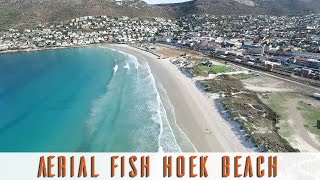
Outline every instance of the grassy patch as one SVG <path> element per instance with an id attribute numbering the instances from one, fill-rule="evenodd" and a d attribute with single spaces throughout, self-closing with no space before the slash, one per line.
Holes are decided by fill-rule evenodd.
<path id="1" fill-rule="evenodd" d="M 317 108 L 307 104 L 303 102 L 299 102 L 299 107 L 297 108 L 300 112 L 303 117 L 304 121 L 304 125 L 311 133 L 316 134 L 319 140 L 320 134 L 320 129 L 317 129 L 316 124 L 317 126 L 317 120 L 320 120 L 320 109 L 317 109 Z"/>
<path id="2" fill-rule="evenodd" d="M 267 106 L 260 100 L 259 96 L 255 92 L 245 89 L 242 83 L 239 78 L 236 78 L 230 75 L 221 75 L 213 79 L 205 80 L 199 82 L 204 86 L 206 91 L 211 92 L 221 92 L 224 94 L 220 98 L 225 109 L 229 111 L 230 115 L 237 121 L 246 132 L 253 142 L 262 150 L 274 152 L 286 152 L 297 151 L 291 147 L 289 143 L 278 134 L 276 126 L 275 126 L 278 120 L 278 116 Z"/>
<path id="3" fill-rule="evenodd" d="M 287 112 L 286 103 L 287 103 L 289 99 L 294 98 L 302 96 L 296 93 L 286 92 L 282 92 L 280 93 L 275 93 L 271 94 L 269 99 L 266 102 L 265 100 L 266 103 L 272 110 L 273 111 L 278 114 L 280 120 L 279 121 L 277 124 L 277 127 L 279 127 L 279 131 L 278 129 L 279 134 L 288 139 L 292 140 L 292 137 L 294 133 L 293 131 L 294 131 L 291 127 L 288 120 L 288 116 Z"/>
<path id="4" fill-rule="evenodd" d="M 213 74 L 226 73 L 231 72 L 234 70 L 231 68 L 226 66 L 220 65 L 212 65 L 211 67 L 207 67 L 201 64 L 200 64 L 196 66 L 195 66 L 192 71 L 195 76 L 199 75 L 202 76 L 208 76 L 209 74 Z"/>
<path id="5" fill-rule="evenodd" d="M 235 93 L 237 93 L 245 89 L 241 81 L 238 79 L 232 76 L 228 75 L 221 75 L 214 79 L 210 79 L 202 81 L 199 82 L 203 85 L 204 85 L 205 89 L 207 92 L 216 93 L 221 92 L 221 91 L 228 94 Z"/>
<path id="6" fill-rule="evenodd" d="M 207 72 L 208 74 L 212 74 L 225 73 L 234 71 L 231 69 L 233 68 L 231 68 L 224 66 L 220 66 L 220 65 L 208 67 L 201 65 L 200 66 L 199 64 L 198 69 L 204 72 Z"/>
<path id="7" fill-rule="evenodd" d="M 255 75 L 257 74 L 251 73 L 241 73 L 239 74 L 234 74 L 233 76 L 241 80 L 249 79 L 257 76 Z"/>
<path id="8" fill-rule="evenodd" d="M 303 97 L 299 94 L 290 92 L 283 92 L 279 93 L 274 93 L 269 96 L 270 97 L 267 101 L 268 106 L 279 115 L 281 119 L 287 119 L 287 111 L 286 113 L 287 108 L 286 108 L 285 104 L 289 99 Z"/>

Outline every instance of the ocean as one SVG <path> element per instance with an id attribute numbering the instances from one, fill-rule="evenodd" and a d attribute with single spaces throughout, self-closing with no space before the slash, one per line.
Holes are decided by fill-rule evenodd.
<path id="1" fill-rule="evenodd" d="M 0 152 L 163 152 L 177 152 L 194 151 L 192 144 L 181 130 L 175 123 L 174 110 L 161 84 L 155 80 L 147 62 L 141 62 L 134 56 L 121 51 L 103 47 L 94 46 L 82 48 L 73 48 L 4 54 L 0 55 Z"/>

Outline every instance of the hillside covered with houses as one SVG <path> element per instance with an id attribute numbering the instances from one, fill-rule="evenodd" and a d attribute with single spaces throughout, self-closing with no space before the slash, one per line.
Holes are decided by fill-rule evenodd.
<path id="1" fill-rule="evenodd" d="M 320 15 L 314 14 L 303 16 L 270 16 L 264 15 L 254 16 L 250 15 L 246 16 L 224 16 L 202 15 L 195 15 L 172 19 L 162 18 L 132 18 L 124 16 L 120 17 L 102 16 L 85 16 L 61 22 L 46 24 L 39 24 L 33 28 L 21 30 L 13 28 L 1 33 L 0 42 L 0 51 L 3 52 L 25 50 L 35 50 L 44 48 L 67 47 L 81 46 L 102 43 L 116 43 L 139 44 L 146 42 L 152 42 L 163 43 L 196 50 L 222 58 L 259 67 L 263 67 L 291 75 L 304 77 L 315 81 L 319 81 L 320 59 Z"/>

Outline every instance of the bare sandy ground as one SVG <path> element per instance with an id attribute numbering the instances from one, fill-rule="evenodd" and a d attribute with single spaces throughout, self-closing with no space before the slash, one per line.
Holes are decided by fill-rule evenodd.
<path id="1" fill-rule="evenodd" d="M 236 136 L 229 124 L 223 119 L 216 108 L 211 103 L 208 99 L 196 86 L 192 81 L 181 73 L 179 69 L 175 66 L 167 59 L 159 59 L 154 55 L 138 49 L 124 45 L 110 45 L 109 47 L 115 48 L 129 53 L 137 57 L 141 61 L 147 61 L 156 80 L 160 82 L 166 90 L 168 96 L 172 105 L 173 105 L 178 126 L 182 129 L 199 152 L 242 152 L 253 151 L 250 147 L 246 147 L 243 143 L 242 145 L 240 138 Z"/>
<path id="2" fill-rule="evenodd" d="M 304 126 L 304 122 L 303 118 L 301 114 L 297 109 L 299 101 L 303 101 L 307 103 L 313 103 L 306 99 L 292 99 L 288 101 L 286 106 L 288 107 L 287 112 L 289 112 L 288 114 L 289 122 L 290 126 L 294 128 L 296 132 L 294 135 L 295 137 L 294 136 L 295 143 L 293 143 L 295 147 L 297 147 L 300 151 L 305 152 L 315 152 L 320 151 L 320 145 L 317 141 L 315 137 L 312 137 L 312 135 Z"/>
<path id="3" fill-rule="evenodd" d="M 257 92 L 289 92 L 296 91 L 296 87 L 291 85 L 291 86 L 287 83 L 269 76 L 261 75 L 258 77 L 252 78 L 244 80 L 242 80 L 243 83 L 247 89 Z"/>
<path id="4" fill-rule="evenodd" d="M 160 44 L 156 44 L 154 45 L 150 45 L 156 47 L 155 52 L 156 52 L 165 56 L 166 57 L 171 58 L 178 57 L 184 54 L 188 56 L 197 57 L 199 56 L 199 53 L 195 51 L 190 50 L 182 49 L 168 45 Z"/>
<path id="5" fill-rule="evenodd" d="M 312 95 L 313 93 L 318 92 L 320 91 L 320 88 L 311 86 L 305 84 L 280 77 L 262 72 L 254 70 L 249 71 L 254 72 L 260 75 L 259 77 L 249 78 L 251 79 L 242 80 L 243 83 L 247 89 L 257 92 L 299 92 L 299 93 Z M 242 68 L 245 69 L 247 68 Z"/>

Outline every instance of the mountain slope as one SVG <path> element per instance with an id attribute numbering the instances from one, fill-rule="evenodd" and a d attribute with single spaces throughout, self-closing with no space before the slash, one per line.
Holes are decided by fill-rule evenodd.
<path id="1" fill-rule="evenodd" d="M 197 14 L 199 13 L 203 13 L 221 15 L 252 14 L 257 14 L 280 15 L 292 15 L 316 13 L 320 13 L 320 0 L 194 0 L 194 1 L 176 4 L 161 4 L 156 6 L 163 8 L 169 13 L 176 16 L 193 13 Z"/>
<path id="2" fill-rule="evenodd" d="M 4 29 L 10 27 L 20 27 L 31 26 L 38 23 L 56 21 L 61 21 L 81 16 L 92 15 L 128 16 L 131 17 L 176 17 L 194 14 L 207 14 L 226 15 L 249 14 L 263 14 L 280 15 L 295 14 L 320 13 L 320 0 L 197 0 L 181 3 L 171 4 L 149 5 L 143 1 L 139 0 L 125 0 L 121 1 L 113 0 L 0 0 L 0 29 Z"/>
<path id="3" fill-rule="evenodd" d="M 119 2 L 110 0 L 49 0 L 0 0 L 0 27 L 3 28 L 13 26 L 17 26 L 26 25 L 44 22 L 58 21 L 62 21 L 80 16 L 95 15 L 124 16 L 144 17 L 157 16 L 164 17 L 163 13 L 160 8 L 151 6 L 144 2 L 139 0 L 128 0 Z"/>

